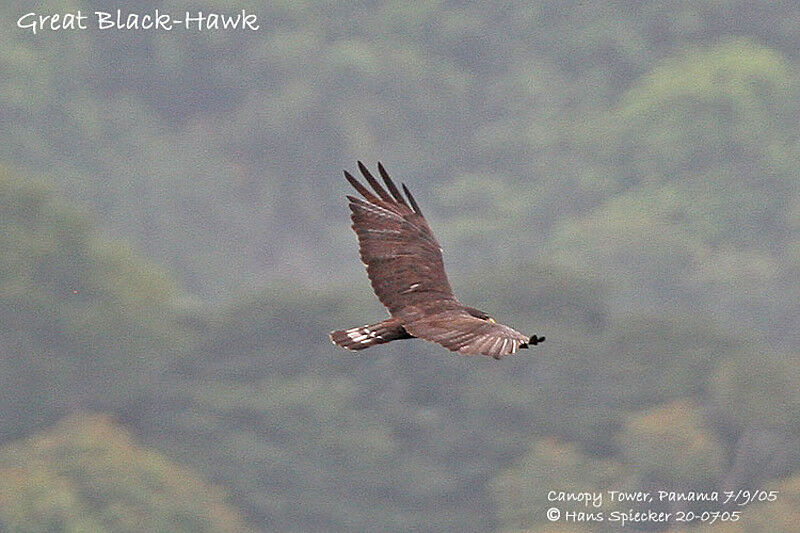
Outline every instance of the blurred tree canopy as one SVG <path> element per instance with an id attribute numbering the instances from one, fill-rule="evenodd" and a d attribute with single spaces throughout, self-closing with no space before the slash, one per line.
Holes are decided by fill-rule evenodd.
<path id="1" fill-rule="evenodd" d="M 544 438 L 534 442 L 528 452 L 513 465 L 496 477 L 491 486 L 492 494 L 498 508 L 498 513 L 506 531 L 526 531 L 537 522 L 541 522 L 546 510 L 554 505 L 547 497 L 550 491 L 580 493 L 604 491 L 610 486 L 621 487 L 629 473 L 616 461 L 608 459 L 598 461 L 581 451 L 576 445 L 557 441 L 551 438 Z M 612 504 L 601 507 L 606 512 L 616 507 Z M 591 500 L 585 507 L 587 511 L 593 509 Z"/>
<path id="2" fill-rule="evenodd" d="M 237 512 L 228 505 L 226 496 L 218 488 L 209 486 L 190 472 L 158 454 L 139 447 L 129 433 L 103 415 L 80 415 L 66 418 L 54 428 L 0 449 L 0 527 L 4 531 L 54 531 L 81 532 L 85 531 L 224 532 L 251 532 Z"/>
<path id="3" fill-rule="evenodd" d="M 175 299 L 178 293 L 174 283 L 164 271 L 142 260 L 128 247 L 99 239 L 89 219 L 78 210 L 58 199 L 47 187 L 14 179 L 4 172 L 0 176 L 0 290 L 0 369 L 0 393 L 6 414 L 0 421 L 0 434 L 7 440 L 48 424 L 74 409 L 120 409 L 147 390 L 157 386 L 156 381 L 172 359 L 188 346 L 188 335 L 183 333 L 176 320 Z"/>
<path id="4" fill-rule="evenodd" d="M 794 531 L 800 466 L 800 378 L 797 371 L 800 312 L 800 76 L 800 6 L 787 2 L 695 0 L 477 3 L 386 1 L 372 3 L 298 2 L 244 3 L 262 25 L 260 32 L 3 31 L 0 37 L 0 205 L 0 529 L 15 531 L 245 530 L 324 531 L 580 531 L 545 519 L 546 490 L 778 489 L 779 500 L 745 507 L 741 523 L 696 527 L 693 531 Z M 337 168 L 352 168 L 356 159 L 384 162 L 392 175 L 411 185 L 442 245 L 452 285 L 461 299 L 530 334 L 547 334 L 546 345 L 500 363 L 456 357 L 418 341 L 401 341 L 356 355 L 332 349 L 326 332 L 384 316 L 359 265 L 343 199 L 347 187 Z M 58 5 L 65 11 L 108 9 L 102 2 L 70 0 Z M 231 12 L 228 2 L 206 0 L 191 9 Z M 156 0 L 146 6 L 177 13 L 188 7 Z M 22 8 L 3 3 L 0 16 L 14 22 Z"/>

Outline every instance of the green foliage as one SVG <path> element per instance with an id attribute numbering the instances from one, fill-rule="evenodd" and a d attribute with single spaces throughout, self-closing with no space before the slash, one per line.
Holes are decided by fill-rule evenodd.
<path id="1" fill-rule="evenodd" d="M 595 166 L 588 175 L 599 195 L 596 207 L 581 217 L 569 218 L 556 226 L 551 243 L 553 260 L 570 268 L 591 273 L 612 284 L 617 294 L 613 307 L 668 305 L 678 310 L 703 308 L 718 315 L 726 325 L 751 326 L 766 335 L 788 337 L 779 344 L 790 346 L 791 328 L 784 328 L 785 292 L 788 288 L 782 270 L 790 234 L 791 198 L 797 194 L 797 137 L 790 124 L 797 113 L 797 96 L 800 84 L 793 65 L 778 52 L 743 39 L 730 39 L 712 47 L 689 47 L 658 65 L 629 88 L 610 111 L 576 125 L 575 142 Z"/>
<path id="2" fill-rule="evenodd" d="M 381 502 L 360 496 L 361 491 L 378 494 L 398 491 L 397 484 L 410 488 L 402 478 L 387 475 L 400 454 L 390 428 L 374 412 L 359 406 L 355 384 L 345 379 L 306 375 L 295 379 L 265 379 L 250 383 L 196 381 L 186 385 L 187 397 L 192 401 L 191 408 L 178 413 L 173 419 L 176 426 L 161 428 L 167 433 L 157 440 L 161 448 L 166 444 L 196 468 L 232 487 L 239 503 L 267 529 L 279 529 L 285 525 L 314 521 L 325 530 L 350 530 L 365 528 L 374 512 L 393 514 L 391 508 L 380 508 Z"/>
<path id="3" fill-rule="evenodd" d="M 3 173 L 0 177 L 0 263 L 0 340 L 2 373 L 0 379 L 0 406 L 10 414 L 0 421 L 3 437 L 9 439 L 51 422 L 73 407 L 119 407 L 145 390 L 150 382 L 185 345 L 185 336 L 175 324 L 173 302 L 176 293 L 172 283 L 163 271 L 142 263 L 130 249 L 96 240 L 91 224 L 85 216 L 56 200 L 48 188 L 15 180 Z"/>
<path id="4" fill-rule="evenodd" d="M 227 504 L 225 495 L 218 489 L 210 486 L 185 469 L 169 461 L 159 454 L 138 446 L 129 434 L 103 415 L 71 416 L 56 427 L 0 449 L 0 527 L 3 531 L 128 532 L 144 530 L 158 532 L 250 532 L 239 514 Z"/>
<path id="5" fill-rule="evenodd" d="M 724 448 L 715 436 L 704 427 L 702 411 L 689 402 L 675 401 L 629 417 L 619 437 L 622 454 L 630 465 L 634 465 L 642 478 L 653 481 L 655 486 L 662 486 L 665 490 L 676 487 L 691 487 L 698 491 L 702 487 L 713 487 L 712 482 L 717 479 L 724 470 Z"/>
<path id="6" fill-rule="evenodd" d="M 513 465 L 497 476 L 491 485 L 491 492 L 496 504 L 503 531 L 540 531 L 536 526 L 540 527 L 547 523 L 546 510 L 554 505 L 548 498 L 550 491 L 573 493 L 602 492 L 620 487 L 628 473 L 622 465 L 612 460 L 597 460 L 584 453 L 574 445 L 547 438 L 535 441 L 526 454 Z M 603 505 L 604 512 L 609 512 L 614 505 Z M 591 502 L 586 512 L 592 510 Z M 542 532 L 551 530 L 542 527 Z"/>
<path id="7" fill-rule="evenodd" d="M 800 374 L 795 357 L 781 356 L 753 349 L 734 355 L 719 365 L 713 377 L 712 386 L 712 401 L 721 419 L 730 424 L 739 431 L 752 425 L 762 428 L 775 428 L 800 438 Z"/>
<path id="8" fill-rule="evenodd" d="M 739 340 L 728 338 L 706 321 L 685 317 L 644 315 L 624 318 L 616 321 L 610 329 L 594 369 L 597 386 L 601 391 L 602 396 L 616 408 L 635 410 L 682 398 L 704 397 L 708 389 L 710 376 L 716 362 L 725 359 Z"/>

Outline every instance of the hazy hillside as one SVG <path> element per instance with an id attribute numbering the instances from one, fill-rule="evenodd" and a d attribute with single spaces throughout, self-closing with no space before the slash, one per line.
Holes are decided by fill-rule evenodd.
<path id="1" fill-rule="evenodd" d="M 105 416 L 84 415 L 69 417 L 53 429 L 7 445 L 0 452 L 0 527 L 5 531 L 80 531 L 249 532 L 239 514 L 229 506 L 223 492 L 208 485 L 191 473 L 167 460 L 163 456 L 139 447 L 127 432 Z"/>
<path id="2" fill-rule="evenodd" d="M 732 490 L 781 487 L 779 501 L 745 507 L 742 521 L 692 531 L 792 531 L 800 466 L 800 282 L 800 71 L 800 9 L 789 3 L 677 1 L 663 2 L 520 2 L 493 8 L 472 2 L 285 3 L 246 4 L 262 23 L 259 32 L 20 31 L 0 31 L 0 287 L 0 525 L 11 531 L 173 530 L 171 526 L 274 531 L 561 531 L 543 517 L 546 489 Z M 327 331 L 382 318 L 385 312 L 371 294 L 349 226 L 341 168 L 353 169 L 357 159 L 384 162 L 391 174 L 411 187 L 442 244 L 452 285 L 461 299 L 526 332 L 548 336 L 538 349 L 500 362 L 456 357 L 422 341 L 402 341 L 356 355 L 331 347 Z M 91 12 L 103 2 L 66 2 L 53 9 Z M 136 8 L 181 11 L 191 7 L 153 0 Z M 228 3 L 204 1 L 190 8 L 230 12 Z M 0 16 L 13 23 L 23 8 L 4 4 Z M 71 417 L 78 412 L 106 413 L 89 419 Z M 187 508 L 166 504 L 184 494 Z"/>

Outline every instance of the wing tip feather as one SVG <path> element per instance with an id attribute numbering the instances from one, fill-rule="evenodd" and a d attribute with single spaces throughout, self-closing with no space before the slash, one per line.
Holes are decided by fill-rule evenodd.
<path id="1" fill-rule="evenodd" d="M 405 199 L 402 195 L 389 175 L 385 168 L 379 160 L 378 165 L 378 170 L 391 195 L 396 201 L 404 206 L 409 207 Z"/>
<path id="2" fill-rule="evenodd" d="M 362 161 L 358 160 L 357 165 L 361 173 L 367 181 L 372 187 L 380 198 L 384 201 L 394 203 L 394 201 L 392 198 L 374 177 L 371 173 L 363 163 Z"/>
<path id="3" fill-rule="evenodd" d="M 373 194 L 363 185 L 350 173 L 346 170 L 343 170 L 345 177 L 352 187 L 367 200 L 374 203 L 380 200 Z"/>
<path id="4" fill-rule="evenodd" d="M 415 199 L 406 185 L 402 182 L 402 188 L 408 198 L 412 208 L 416 213 L 422 216 L 422 213 Z"/>

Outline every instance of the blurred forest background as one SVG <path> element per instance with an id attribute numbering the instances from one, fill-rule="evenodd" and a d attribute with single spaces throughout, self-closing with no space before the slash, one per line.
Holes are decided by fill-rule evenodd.
<path id="1" fill-rule="evenodd" d="M 30 8 L 6 2 L 0 9 L 0 531 L 485 531 L 578 532 L 580 526 L 546 523 L 547 490 L 713 490 L 771 488 L 782 491 L 777 502 L 745 507 L 741 521 L 686 531 L 789 533 L 800 520 L 800 128 L 800 8 L 796 3 L 737 0 L 456 2 L 313 2 L 277 0 L 266 4 L 239 3 L 259 16 L 260 32 L 44 31 L 35 36 L 13 25 Z M 349 223 L 341 168 L 354 169 L 356 160 L 381 161 L 414 191 L 442 244 L 451 282 L 461 299 L 528 333 L 546 334 L 545 345 L 504 361 L 453 356 L 428 342 L 403 341 L 355 355 L 331 346 L 326 332 L 385 316 L 366 281 Z M 198 0 L 190 2 L 116 2 L 113 9 L 234 12 L 228 1 Z M 38 13 L 111 9 L 106 3 L 65 1 L 37 6 Z M 684 503 L 664 510 L 708 508 Z"/>

